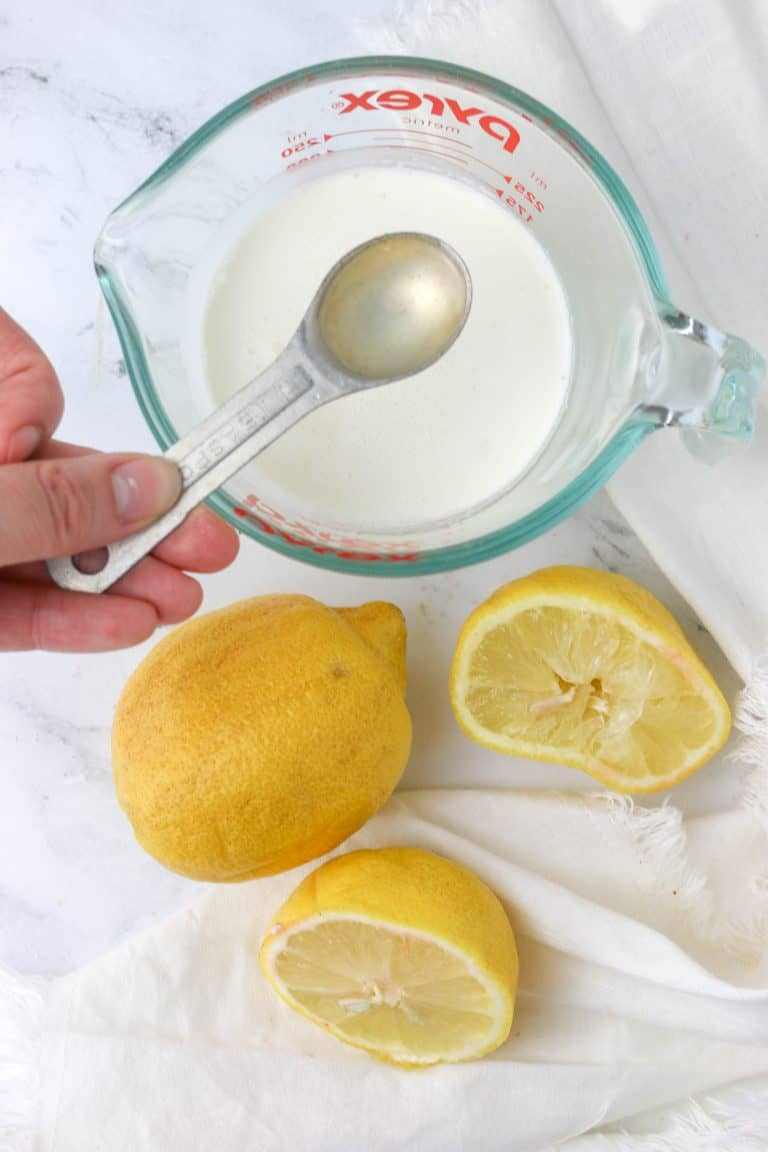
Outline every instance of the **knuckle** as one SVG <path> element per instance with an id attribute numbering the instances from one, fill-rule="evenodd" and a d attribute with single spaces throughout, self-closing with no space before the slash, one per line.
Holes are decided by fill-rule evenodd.
<path id="1" fill-rule="evenodd" d="M 29 409 L 24 422 L 36 422 L 34 409 L 50 434 L 58 424 L 64 411 L 64 395 L 57 375 L 50 362 L 40 349 L 33 345 L 29 347 L 24 346 L 16 356 L 11 356 L 10 362 L 4 364 L 0 373 L 0 393 L 5 404 L 12 403 L 20 406 L 25 411 Z"/>
<path id="2" fill-rule="evenodd" d="M 57 461 L 44 461 L 37 464 L 39 484 L 45 499 L 44 509 L 47 531 L 53 546 L 63 552 L 70 550 L 73 541 L 77 540 L 89 526 L 92 515 L 91 503 L 84 488 L 67 468 Z"/>
<path id="3" fill-rule="evenodd" d="M 57 427 L 63 415 L 65 403 L 63 391 L 57 376 L 52 366 L 46 360 L 46 369 L 44 376 L 46 390 L 51 408 L 51 415 L 50 429 L 51 433 Z"/>

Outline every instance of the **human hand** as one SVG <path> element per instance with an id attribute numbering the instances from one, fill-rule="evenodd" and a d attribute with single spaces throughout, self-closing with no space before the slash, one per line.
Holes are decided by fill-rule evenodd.
<path id="1" fill-rule="evenodd" d="M 0 308 L 0 651 L 42 648 L 57 651 L 99 652 L 134 645 L 148 638 L 158 625 L 178 623 L 195 613 L 202 600 L 202 587 L 184 571 L 215 572 L 229 565 L 238 553 L 238 534 L 203 506 L 198 508 L 144 560 L 103 595 L 60 590 L 51 580 L 44 561 L 55 556 L 85 553 L 132 534 L 171 507 L 178 495 L 181 479 L 175 465 L 160 458 L 132 453 L 100 454 L 91 449 L 58 442 L 51 437 L 63 414 L 63 397 L 57 377 L 46 356 L 25 332 Z"/>

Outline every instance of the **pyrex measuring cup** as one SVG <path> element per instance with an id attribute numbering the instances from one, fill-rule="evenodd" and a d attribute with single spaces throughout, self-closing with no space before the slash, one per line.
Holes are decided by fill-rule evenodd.
<path id="1" fill-rule="evenodd" d="M 190 292 L 199 292 L 212 247 L 259 203 L 272 203 L 298 184 L 343 168 L 407 164 L 471 182 L 534 233 L 557 269 L 568 300 L 572 326 L 573 356 L 568 401 L 548 442 L 525 474 L 484 505 L 437 522 L 395 529 L 374 524 L 350 528 L 301 505 L 250 467 L 237 475 L 210 502 L 240 529 L 278 551 L 333 569 L 394 575 L 444 570 L 479 561 L 520 545 L 554 525 L 599 487 L 648 433 L 668 425 L 683 429 L 693 449 L 713 458 L 721 441 L 749 441 L 766 363 L 744 342 L 689 317 L 671 304 L 654 244 L 626 188 L 600 155 L 562 119 L 523 93 L 489 77 L 451 65 L 411 58 L 374 57 L 334 62 L 282 77 L 235 102 L 201 128 L 109 218 L 96 244 L 97 271 L 122 343 L 130 376 L 143 411 L 160 445 L 167 448 L 213 408 L 201 358 L 190 352 Z M 286 252 L 286 276 L 301 252 Z"/>

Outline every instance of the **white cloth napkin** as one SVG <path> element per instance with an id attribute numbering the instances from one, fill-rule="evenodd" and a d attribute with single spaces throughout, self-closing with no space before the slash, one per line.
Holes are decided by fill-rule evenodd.
<path id="1" fill-rule="evenodd" d="M 417 844 L 442 853 L 477 871 L 503 899 L 515 924 L 521 951 L 521 988 L 511 1039 L 492 1058 L 471 1064 L 404 1074 L 343 1046 L 281 1004 L 260 974 L 255 953 L 270 916 L 309 867 L 265 881 L 209 890 L 202 899 L 78 973 L 55 982 L 43 1003 L 28 992 L 18 1012 L 41 1013 L 38 1056 L 44 1088 L 34 1147 L 42 1152 L 151 1152 L 334 1150 L 340 1149 L 531 1152 L 733 1081 L 768 1074 L 768 956 L 758 950 L 751 867 L 765 849 L 764 833 L 745 812 L 698 820 L 685 829 L 675 808 L 639 811 L 618 797 L 470 791 L 403 792 L 343 848 L 399 843 Z M 759 1117 L 760 1087 L 739 1087 Z M 643 1147 L 615 1136 L 605 1148 Z M 764 1108 L 762 1135 L 768 1140 L 768 1108 Z"/>
<path id="2" fill-rule="evenodd" d="M 672 805 L 651 812 L 612 797 L 463 791 L 400 794 L 344 848 L 404 842 L 433 848 L 475 869 L 506 901 L 521 944 L 521 992 L 511 1039 L 492 1059 L 405 1075 L 342 1047 L 276 1001 L 260 976 L 254 956 L 266 920 L 304 872 L 207 893 L 195 904 L 81 971 L 38 990 L 3 976 L 0 991 L 0 1147 L 48 1152 L 163 1152 L 389 1149 L 537 1152 L 565 1144 L 569 1152 L 675 1152 L 691 1148 L 765 1152 L 768 1135 L 768 705 L 758 666 L 768 631 L 768 419 L 753 450 L 710 469 L 689 460 L 673 433 L 654 436 L 612 483 L 612 495 L 668 574 L 695 607 L 749 686 L 739 721 L 748 735 L 738 753 L 753 772 L 739 809 L 685 822 Z M 517 0 L 412 0 L 393 26 L 367 29 L 366 50 L 410 52 L 456 60 L 503 77 L 558 109 L 604 152 L 635 193 L 661 248 L 675 297 L 681 306 L 764 347 L 768 297 L 768 86 L 768 14 L 761 0 L 684 5 L 660 0 L 574 0 L 570 3 Z"/>

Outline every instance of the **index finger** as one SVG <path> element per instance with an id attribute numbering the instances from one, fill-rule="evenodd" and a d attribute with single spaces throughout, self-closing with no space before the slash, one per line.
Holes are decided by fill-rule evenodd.
<path id="1" fill-rule="evenodd" d="M 29 458 L 41 441 L 52 435 L 62 416 L 64 403 L 60 385 L 52 365 L 37 344 L 4 310 L 0 307 L 0 464 L 20 462 Z"/>

